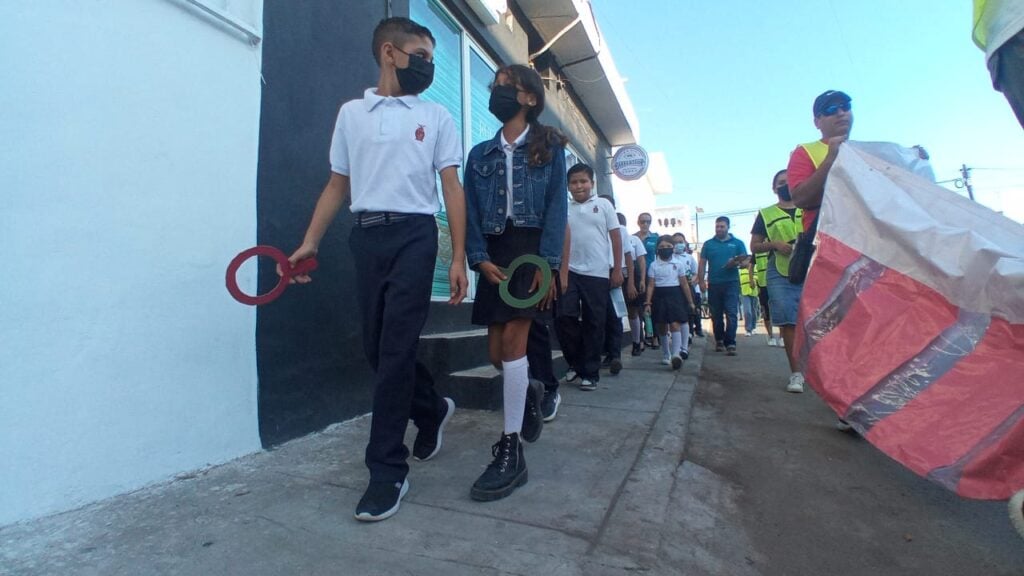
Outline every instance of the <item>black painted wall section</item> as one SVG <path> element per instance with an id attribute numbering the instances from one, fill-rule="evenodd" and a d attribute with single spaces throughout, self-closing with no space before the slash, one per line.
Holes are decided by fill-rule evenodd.
<path id="1" fill-rule="evenodd" d="M 278 247 L 290 254 L 300 243 L 319 194 L 329 177 L 329 146 L 338 109 L 343 102 L 361 96 L 364 89 L 377 83 L 378 70 L 370 49 L 373 28 L 386 13 L 388 1 L 268 0 L 264 6 L 263 78 L 257 194 L 257 242 Z M 346 207 L 323 240 L 318 257 L 320 265 L 311 284 L 289 288 L 279 300 L 258 308 L 256 333 L 260 438 L 265 448 L 325 427 L 330 424 L 369 411 L 371 404 L 371 375 L 362 351 L 359 311 L 355 306 L 354 268 L 347 244 L 352 218 Z M 272 261 L 259 262 L 259 292 L 269 291 L 277 281 Z"/>

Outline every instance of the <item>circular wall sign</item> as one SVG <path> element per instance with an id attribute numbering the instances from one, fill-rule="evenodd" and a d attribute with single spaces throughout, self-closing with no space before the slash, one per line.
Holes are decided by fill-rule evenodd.
<path id="1" fill-rule="evenodd" d="M 639 179 L 645 175 L 649 164 L 649 160 L 647 152 L 641 147 L 637 145 L 627 145 L 619 148 L 614 155 L 612 159 L 612 167 L 613 173 L 623 180 L 629 181 Z"/>

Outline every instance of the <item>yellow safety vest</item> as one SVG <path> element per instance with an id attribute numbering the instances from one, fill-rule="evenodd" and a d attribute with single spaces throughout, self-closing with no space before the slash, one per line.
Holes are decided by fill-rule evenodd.
<path id="1" fill-rule="evenodd" d="M 746 269 L 740 269 L 741 281 L 741 294 L 744 296 L 758 296 L 758 288 L 756 280 L 752 285 L 749 280 L 749 275 Z"/>
<path id="2" fill-rule="evenodd" d="M 773 205 L 759 210 L 767 231 L 767 237 L 769 241 L 779 241 L 789 243 L 796 240 L 798 234 L 802 229 L 802 210 L 798 208 L 792 217 L 784 210 L 776 205 Z M 775 267 L 780 275 L 788 278 L 789 263 L 790 257 L 775 251 Z"/>
<path id="3" fill-rule="evenodd" d="M 755 264 L 756 282 L 758 286 L 762 288 L 766 287 L 767 283 L 766 274 L 767 268 L 768 252 L 755 253 Z"/>
<path id="4" fill-rule="evenodd" d="M 812 142 L 801 144 L 811 159 L 816 169 L 821 165 L 828 153 L 828 144 L 820 140 L 817 140 Z"/>

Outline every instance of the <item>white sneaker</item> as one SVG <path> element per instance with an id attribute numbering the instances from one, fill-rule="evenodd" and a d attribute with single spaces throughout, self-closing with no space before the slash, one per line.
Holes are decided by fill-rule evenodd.
<path id="1" fill-rule="evenodd" d="M 774 342 L 774 346 L 777 347 L 784 347 L 784 344 L 781 338 L 782 337 L 775 337 Z"/>
<path id="2" fill-rule="evenodd" d="M 790 377 L 785 391 L 793 393 L 800 393 L 804 392 L 804 378 L 801 372 L 793 372 Z"/>
<path id="3" fill-rule="evenodd" d="M 664 365 L 670 365 L 671 363 L 670 357 L 666 356 L 662 356 L 664 357 L 661 360 L 661 364 Z"/>
<path id="4" fill-rule="evenodd" d="M 571 384 L 578 380 L 579 376 L 577 372 L 571 368 L 566 372 L 564 379 L 564 383 Z"/>
<path id="5" fill-rule="evenodd" d="M 754 334 L 748 330 L 745 335 L 745 336 L 749 338 L 750 337 Z"/>
<path id="6" fill-rule="evenodd" d="M 768 346 L 771 347 L 775 346 L 775 341 L 774 337 L 766 336 L 766 341 Z"/>

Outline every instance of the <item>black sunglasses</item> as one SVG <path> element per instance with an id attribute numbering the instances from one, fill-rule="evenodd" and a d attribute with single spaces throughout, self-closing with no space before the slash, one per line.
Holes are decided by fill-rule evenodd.
<path id="1" fill-rule="evenodd" d="M 838 104 L 832 104 L 828 106 L 821 110 L 820 115 L 823 116 L 832 116 L 836 114 L 840 111 L 850 111 L 852 107 L 851 102 L 846 102 Z"/>

